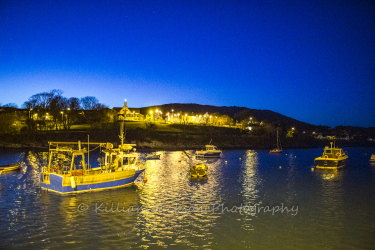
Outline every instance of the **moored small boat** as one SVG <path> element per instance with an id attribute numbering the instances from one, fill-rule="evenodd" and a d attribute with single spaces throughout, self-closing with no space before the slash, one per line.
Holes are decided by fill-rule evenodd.
<path id="1" fill-rule="evenodd" d="M 202 164 L 198 164 L 193 166 L 190 168 L 190 177 L 193 178 L 202 178 L 207 176 L 207 171 L 208 167 L 206 165 Z"/>
<path id="2" fill-rule="evenodd" d="M 160 160 L 160 154 L 154 153 L 156 154 L 150 154 L 146 155 L 146 160 Z"/>
<path id="3" fill-rule="evenodd" d="M 279 143 L 279 139 L 278 130 L 277 131 L 277 146 L 276 148 L 269 151 L 269 153 L 282 153 L 281 143 Z"/>
<path id="4" fill-rule="evenodd" d="M 341 148 L 332 147 L 333 142 L 331 142 L 331 147 L 326 146 L 324 149 L 323 155 L 319 157 L 315 158 L 314 163 L 316 167 L 316 168 L 331 169 L 337 169 L 343 167 L 346 163 L 346 161 L 348 157 L 345 153 Z"/>
<path id="5" fill-rule="evenodd" d="M 217 157 L 221 157 L 222 150 L 221 152 L 216 146 L 210 145 L 205 145 L 206 150 L 196 151 L 196 157 L 201 158 L 208 158 Z"/>
<path id="6" fill-rule="evenodd" d="M 375 162 L 375 154 L 372 154 L 371 159 L 370 157 L 370 162 Z"/>
<path id="7" fill-rule="evenodd" d="M 21 168 L 22 164 L 22 162 L 16 162 L 18 163 L 7 164 L 9 165 L 4 165 L 0 166 L 0 170 L 1 172 L 12 171 L 19 170 Z"/>

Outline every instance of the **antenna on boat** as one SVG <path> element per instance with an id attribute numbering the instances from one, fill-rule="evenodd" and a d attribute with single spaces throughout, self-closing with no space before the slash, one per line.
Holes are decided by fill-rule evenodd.
<path id="1" fill-rule="evenodd" d="M 88 136 L 88 169 L 90 165 L 89 164 L 89 151 L 90 153 L 89 147 L 90 143 L 89 145 L 89 133 Z"/>
<path id="2" fill-rule="evenodd" d="M 119 137 L 121 141 L 121 145 L 123 145 L 124 137 L 124 119 L 123 115 L 118 115 L 119 120 L 121 121 L 120 128 L 120 133 Z"/>
<path id="3" fill-rule="evenodd" d="M 121 141 L 121 146 L 123 145 L 124 137 L 125 139 L 124 132 L 124 123 L 126 111 L 128 110 L 127 104 L 127 100 L 125 99 L 124 105 L 122 109 L 118 112 L 117 117 L 118 117 L 118 121 L 121 121 L 120 128 L 120 133 L 119 137 Z M 126 130 L 125 131 L 126 133 Z"/>

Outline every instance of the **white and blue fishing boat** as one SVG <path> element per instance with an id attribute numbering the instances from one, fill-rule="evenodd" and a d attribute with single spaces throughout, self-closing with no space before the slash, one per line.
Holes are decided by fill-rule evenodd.
<path id="1" fill-rule="evenodd" d="M 123 144 L 123 126 L 120 134 L 121 143 L 117 148 L 113 148 L 113 144 L 109 143 L 99 143 L 63 142 L 49 142 L 49 160 L 48 167 L 43 167 L 40 177 L 41 188 L 52 191 L 64 194 L 103 190 L 122 187 L 131 185 L 145 169 L 143 162 L 138 161 L 139 157 L 135 152 L 134 144 Z M 89 163 L 85 161 L 85 154 L 90 154 L 89 145 L 96 145 L 103 148 L 104 157 L 98 159 L 99 165 L 93 168 Z M 86 144 L 88 149 L 81 147 Z"/>
<path id="2" fill-rule="evenodd" d="M 196 152 L 196 157 L 199 158 L 206 158 L 221 157 L 222 151 L 219 150 L 216 146 L 212 145 L 205 145 L 205 150 L 197 151 Z"/>
<path id="3" fill-rule="evenodd" d="M 60 193 L 74 193 L 92 191 L 115 188 L 131 185 L 144 170 L 144 164 L 138 161 L 138 154 L 129 151 L 135 146 L 131 144 L 123 144 L 113 150 L 113 145 L 109 143 L 90 143 L 89 145 L 94 144 L 105 147 L 104 152 L 104 158 L 98 159 L 99 163 L 97 167 L 93 168 L 89 164 L 85 162 L 85 154 L 89 151 L 85 148 L 81 148 L 84 143 L 78 142 L 79 143 L 65 142 L 49 142 L 50 146 L 49 155 L 49 162 L 48 167 L 43 167 L 42 171 L 40 175 L 41 188 Z"/>

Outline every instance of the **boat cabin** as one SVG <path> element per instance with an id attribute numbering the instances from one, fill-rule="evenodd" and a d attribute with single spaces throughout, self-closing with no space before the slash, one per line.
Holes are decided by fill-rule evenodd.
<path id="1" fill-rule="evenodd" d="M 212 151 L 217 150 L 219 149 L 215 146 L 211 145 L 206 145 L 205 148 L 206 146 L 206 151 Z"/>
<path id="2" fill-rule="evenodd" d="M 333 158 L 338 157 L 344 155 L 345 155 L 345 154 L 342 149 L 338 148 L 331 148 L 327 146 L 326 146 L 323 153 L 323 157 Z"/>

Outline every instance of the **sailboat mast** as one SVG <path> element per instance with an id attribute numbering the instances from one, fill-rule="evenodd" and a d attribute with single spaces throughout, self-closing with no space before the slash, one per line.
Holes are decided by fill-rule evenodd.
<path id="1" fill-rule="evenodd" d="M 277 149 L 279 149 L 279 140 L 278 137 L 279 139 L 278 132 L 278 128 L 277 130 Z"/>

